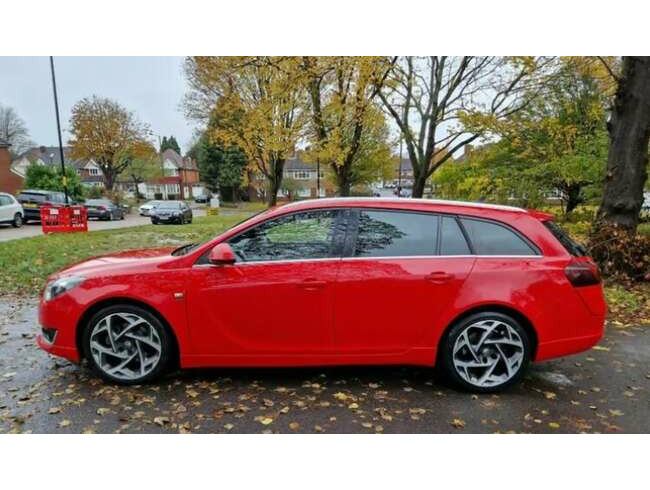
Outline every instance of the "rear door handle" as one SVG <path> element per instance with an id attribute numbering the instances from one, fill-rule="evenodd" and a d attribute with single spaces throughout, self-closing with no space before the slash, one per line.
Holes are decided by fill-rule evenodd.
<path id="1" fill-rule="evenodd" d="M 425 276 L 425 280 L 435 284 L 442 284 L 448 282 L 455 277 L 451 274 L 447 273 L 443 271 L 435 271 Z"/>
<path id="2" fill-rule="evenodd" d="M 299 288 L 309 291 L 313 291 L 323 289 L 328 283 L 325 281 L 313 279 L 307 279 L 298 284 Z"/>

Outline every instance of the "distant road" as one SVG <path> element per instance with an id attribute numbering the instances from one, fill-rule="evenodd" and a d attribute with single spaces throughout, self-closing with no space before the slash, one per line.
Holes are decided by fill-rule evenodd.
<path id="1" fill-rule="evenodd" d="M 135 213 L 132 213 L 126 216 L 124 220 L 108 221 L 89 220 L 89 231 L 93 231 L 124 228 L 150 224 L 151 222 L 149 217 L 142 217 Z M 20 228 L 14 228 L 10 225 L 0 225 L 0 242 L 42 235 L 42 230 L 40 222 L 31 222 Z M 204 209 L 193 209 L 193 213 L 195 217 L 206 215 Z"/>

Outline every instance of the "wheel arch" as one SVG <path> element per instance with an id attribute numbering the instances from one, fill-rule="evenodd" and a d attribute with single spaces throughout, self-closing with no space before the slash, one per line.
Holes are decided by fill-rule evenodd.
<path id="1" fill-rule="evenodd" d="M 441 347 L 452 327 L 466 318 L 477 313 L 488 312 L 500 313 L 514 318 L 526 331 L 529 337 L 531 345 L 531 350 L 530 357 L 531 361 L 535 360 L 537 353 L 539 339 L 537 332 L 531 320 L 523 313 L 519 310 L 511 306 L 497 303 L 483 304 L 469 308 L 458 315 L 448 323 L 438 341 L 436 358 L 436 365 L 443 350 Z"/>
<path id="2" fill-rule="evenodd" d="M 175 368 L 180 365 L 180 350 L 178 340 L 174 331 L 167 319 L 154 308 L 150 305 L 142 301 L 128 297 L 113 297 L 98 301 L 87 308 L 81 316 L 76 326 L 75 333 L 75 339 L 76 345 L 80 358 L 84 358 L 84 350 L 82 345 L 83 331 L 91 317 L 99 311 L 110 306 L 121 305 L 126 305 L 138 307 L 147 311 L 158 319 L 167 331 L 172 341 L 173 350 L 171 358 Z"/>

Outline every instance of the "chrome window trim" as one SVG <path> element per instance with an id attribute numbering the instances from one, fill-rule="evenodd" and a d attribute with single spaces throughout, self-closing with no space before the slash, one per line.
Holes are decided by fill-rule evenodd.
<path id="1" fill-rule="evenodd" d="M 194 264 L 193 267 L 217 267 L 240 266 L 256 265 L 265 264 L 275 264 L 294 263 L 317 262 L 335 261 L 339 261 L 344 260 L 340 257 L 328 257 L 326 258 L 296 259 L 273 260 L 259 261 L 236 262 L 232 264 L 227 265 L 203 264 Z"/>
<path id="2" fill-rule="evenodd" d="M 426 255 L 422 256 L 393 256 L 371 257 L 340 257 L 330 258 L 308 259 L 299 259 L 258 261 L 242 262 L 236 262 L 230 266 L 240 266 L 268 264 L 304 263 L 309 262 L 343 261 L 350 260 L 356 261 L 361 260 L 394 260 L 417 259 L 449 259 L 453 258 L 498 259 L 543 259 L 542 255 Z M 193 267 L 228 267 L 228 265 L 200 264 L 194 264 Z"/>

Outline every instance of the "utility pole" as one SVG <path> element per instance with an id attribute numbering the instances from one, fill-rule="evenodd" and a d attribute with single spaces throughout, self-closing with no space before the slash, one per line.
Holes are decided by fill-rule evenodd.
<path id="1" fill-rule="evenodd" d="M 69 205 L 67 182 L 65 171 L 64 152 L 63 148 L 60 121 L 58 101 L 53 56 L 50 56 L 50 63 L 52 82 L 54 99 L 56 118 L 58 137 L 61 166 L 62 177 L 65 199 L 65 206 Z"/>

